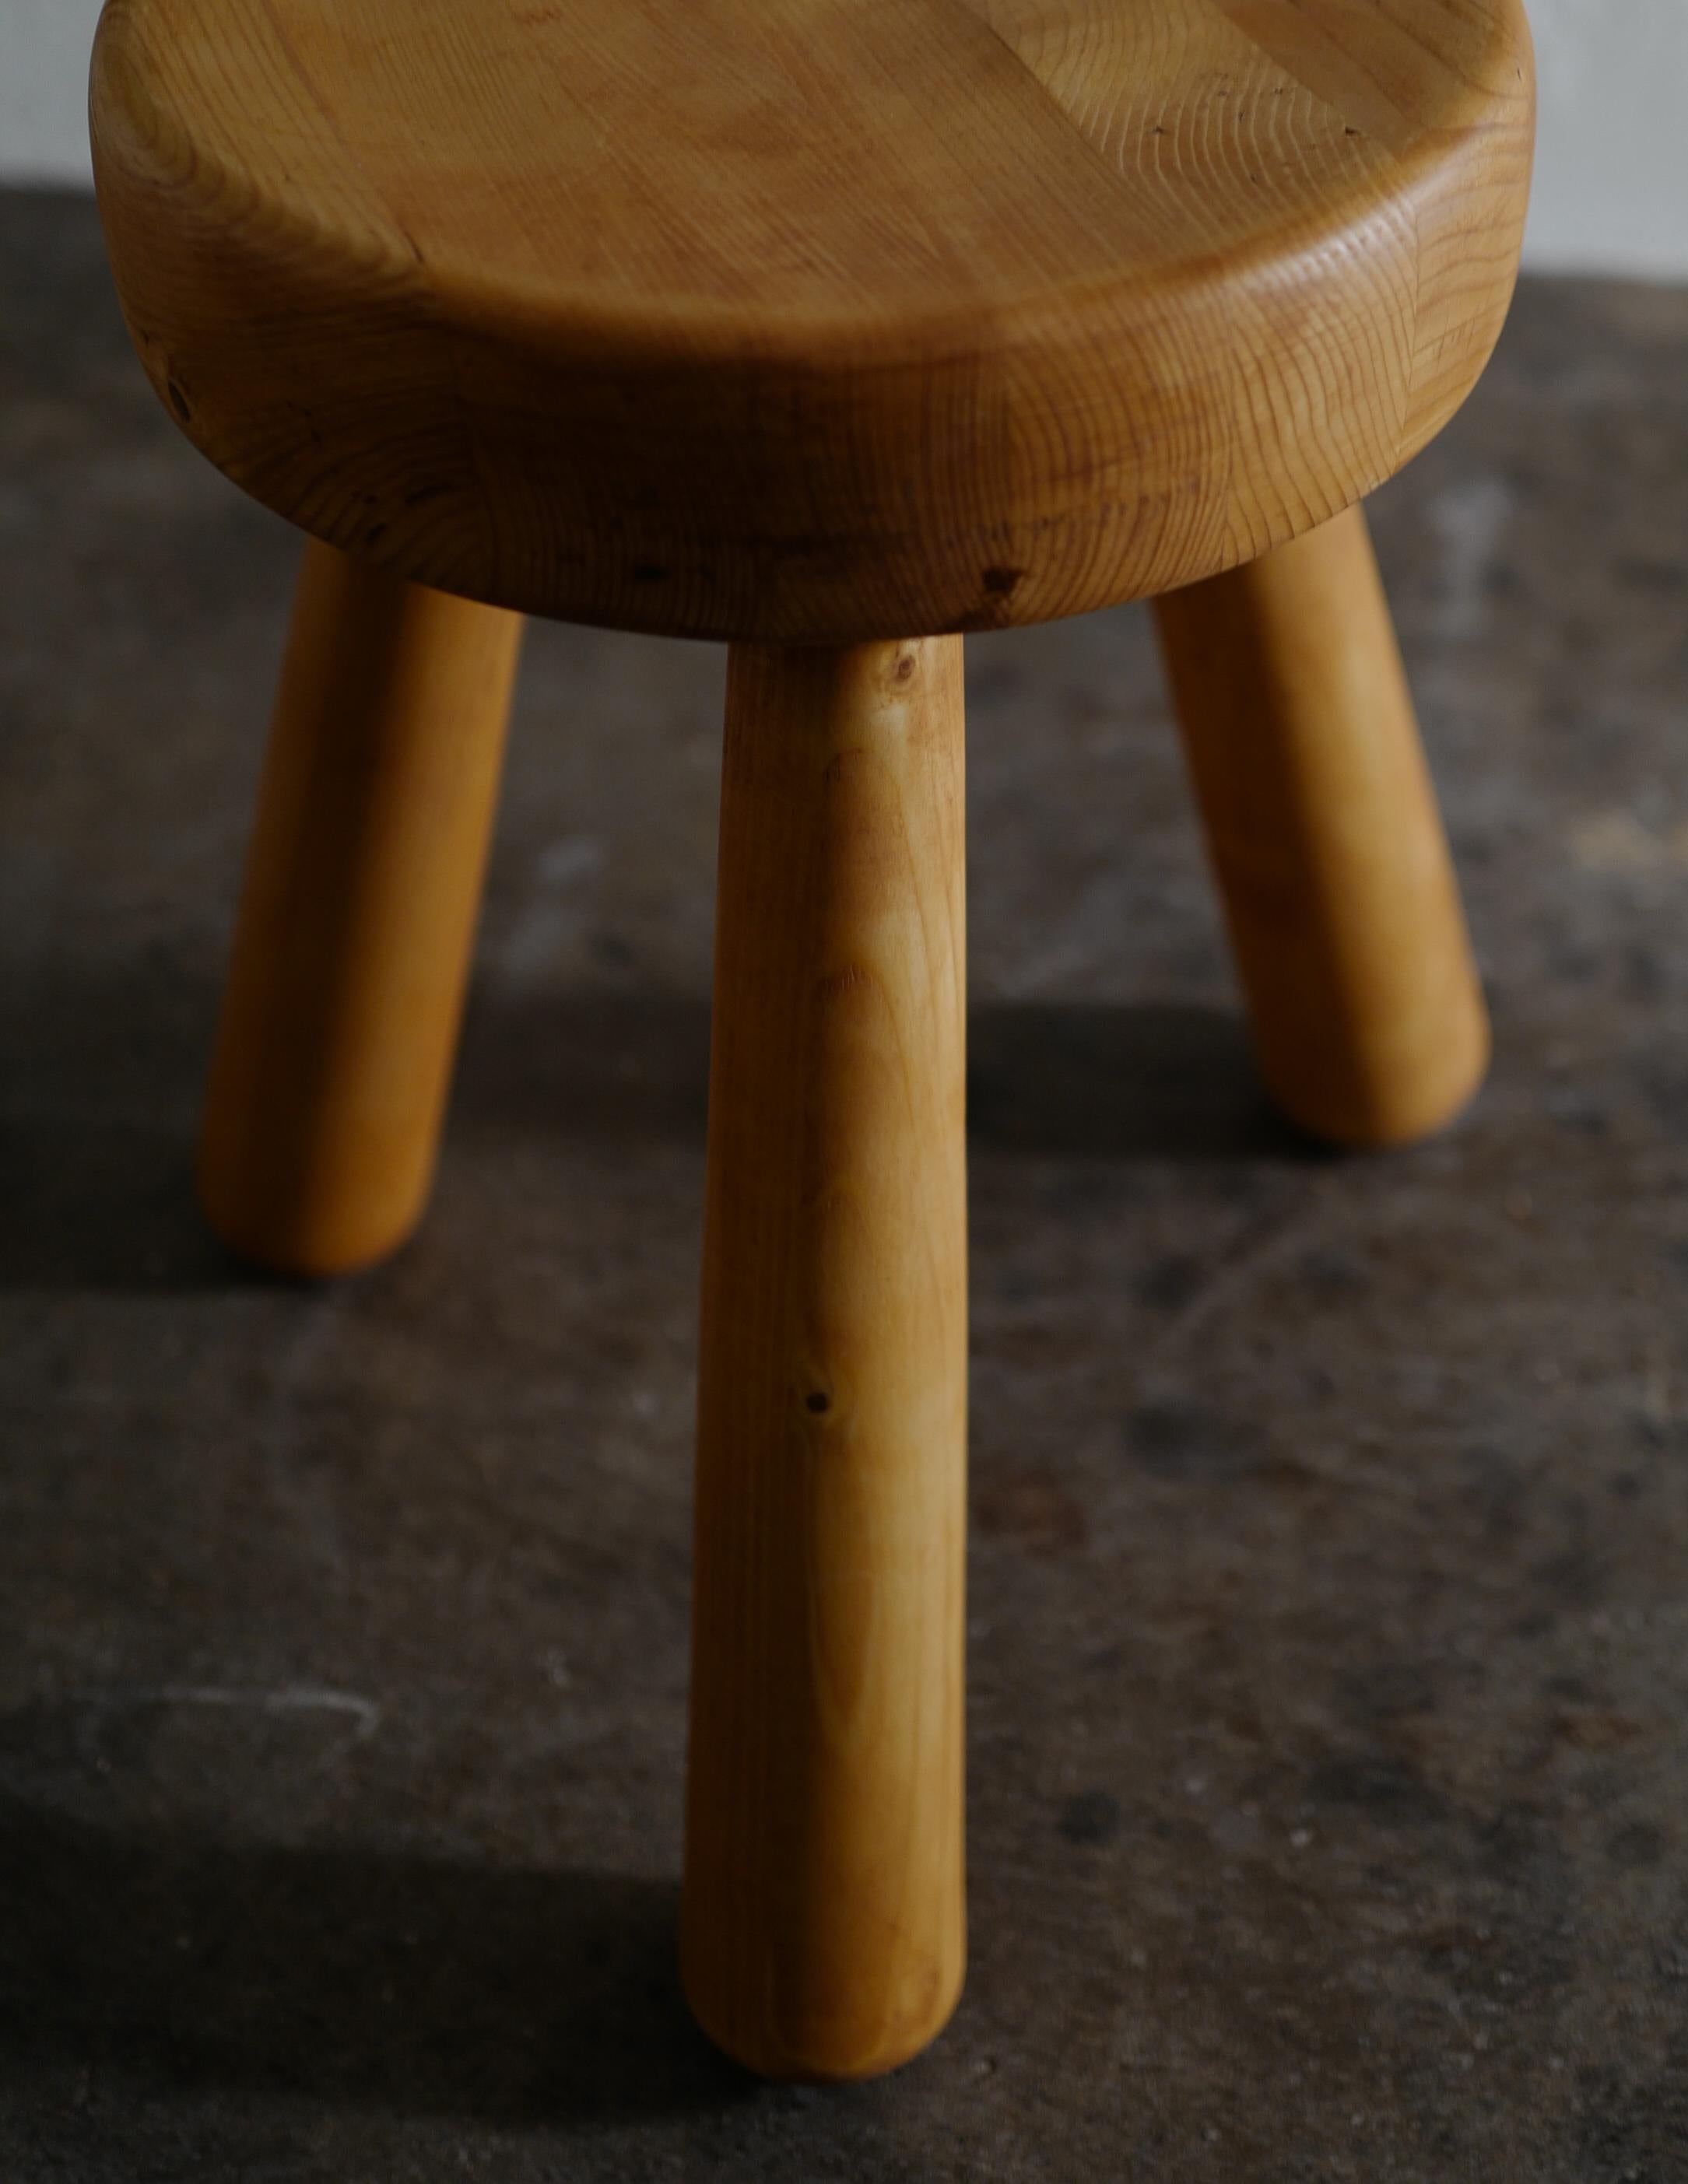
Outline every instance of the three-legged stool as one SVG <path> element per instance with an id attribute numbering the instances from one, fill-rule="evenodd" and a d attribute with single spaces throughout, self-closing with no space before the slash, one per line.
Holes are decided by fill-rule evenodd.
<path id="1" fill-rule="evenodd" d="M 963 1596 L 967 1376 L 962 635 L 1153 597 L 1267 1082 L 1306 1128 L 1356 1145 L 1407 1139 L 1450 1117 L 1484 1071 L 1486 1025 L 1443 838 L 1358 501 L 1435 434 L 1471 387 L 1499 333 L 1516 270 L 1534 125 L 1530 46 L 1516 0 L 107 0 L 92 103 L 98 191 L 125 313 L 148 373 L 184 430 L 238 484 L 309 533 L 209 1097 L 201 1178 L 212 1222 L 255 1260 L 326 1275 L 389 1252 L 420 1217 L 440 1134 L 523 612 L 729 642 L 699 1381 L 694 1676 L 682 1959 L 695 2012 L 721 2045 L 761 2071 L 850 2077 L 918 2051 L 950 2012 L 963 1978 Z"/>

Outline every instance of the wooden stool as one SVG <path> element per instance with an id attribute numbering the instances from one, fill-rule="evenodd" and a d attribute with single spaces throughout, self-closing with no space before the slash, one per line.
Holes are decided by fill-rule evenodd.
<path id="1" fill-rule="evenodd" d="M 967 1334 L 962 635 L 1153 596 L 1267 1081 L 1299 1123 L 1347 1144 L 1409 1139 L 1458 1109 L 1485 1068 L 1486 1026 L 1445 844 L 1357 501 L 1431 438 L 1470 389 L 1496 338 L 1514 281 L 1533 137 L 1531 52 L 1518 0 L 108 0 L 95 60 L 92 117 L 100 199 L 125 316 L 153 382 L 187 433 L 232 479 L 309 533 L 204 1128 L 203 1193 L 218 1229 L 259 1262 L 327 1274 L 390 1251 L 418 1219 L 435 1162 L 522 612 L 730 642 L 701 1335 L 694 1669 L 682 1964 L 697 2016 L 723 2048 L 763 2072 L 853 2077 L 897 2064 L 943 2025 L 963 1979 L 963 1599 Z"/>

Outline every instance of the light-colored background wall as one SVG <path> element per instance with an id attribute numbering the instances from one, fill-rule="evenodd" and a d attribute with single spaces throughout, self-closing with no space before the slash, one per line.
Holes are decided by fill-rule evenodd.
<path id="1" fill-rule="evenodd" d="M 1527 259 L 1540 270 L 1602 271 L 1688 279 L 1688 0 L 1529 0 L 1538 50 L 1542 105 L 1536 187 Z M 87 182 L 84 102 L 86 56 L 100 0 L 0 0 L 0 181 Z"/>

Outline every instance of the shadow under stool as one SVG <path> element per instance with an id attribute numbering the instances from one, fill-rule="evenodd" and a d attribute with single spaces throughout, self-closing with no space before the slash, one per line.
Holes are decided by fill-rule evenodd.
<path id="1" fill-rule="evenodd" d="M 934 2036 L 963 1981 L 963 1605 L 967 1346 L 963 635 L 1152 597 L 1266 1083 L 1298 1123 L 1343 1144 L 1390 1145 L 1437 1128 L 1468 1098 L 1485 1067 L 1487 1026 L 1448 856 L 1359 502 L 1440 430 L 1481 372 L 1511 298 L 1528 189 L 1534 115 L 1529 38 L 1518 0 L 107 0 L 91 109 L 98 195 L 126 321 L 159 397 L 214 464 L 309 535 L 212 1073 L 200 1175 L 209 1217 L 235 1248 L 270 1266 L 327 1276 L 392 1251 L 418 1221 L 436 1160 L 524 613 L 729 644 L 702 1291 L 691 1727 L 681 1958 L 692 2007 L 718 2043 L 761 2072 L 846 2078 L 889 2069 Z"/>

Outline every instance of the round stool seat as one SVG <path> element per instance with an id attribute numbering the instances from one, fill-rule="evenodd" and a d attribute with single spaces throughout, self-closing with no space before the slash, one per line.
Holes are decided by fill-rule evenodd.
<path id="1" fill-rule="evenodd" d="M 1340 510 L 1396 470 L 1440 427 L 1482 370 L 1509 301 L 1527 193 L 1534 106 L 1528 29 L 1515 0 L 109 0 L 95 58 L 96 175 L 125 313 L 155 383 L 203 452 L 255 497 L 322 539 L 432 587 L 547 616 L 699 637 L 832 643 L 1033 622 L 1168 589 L 1245 561 Z"/>

